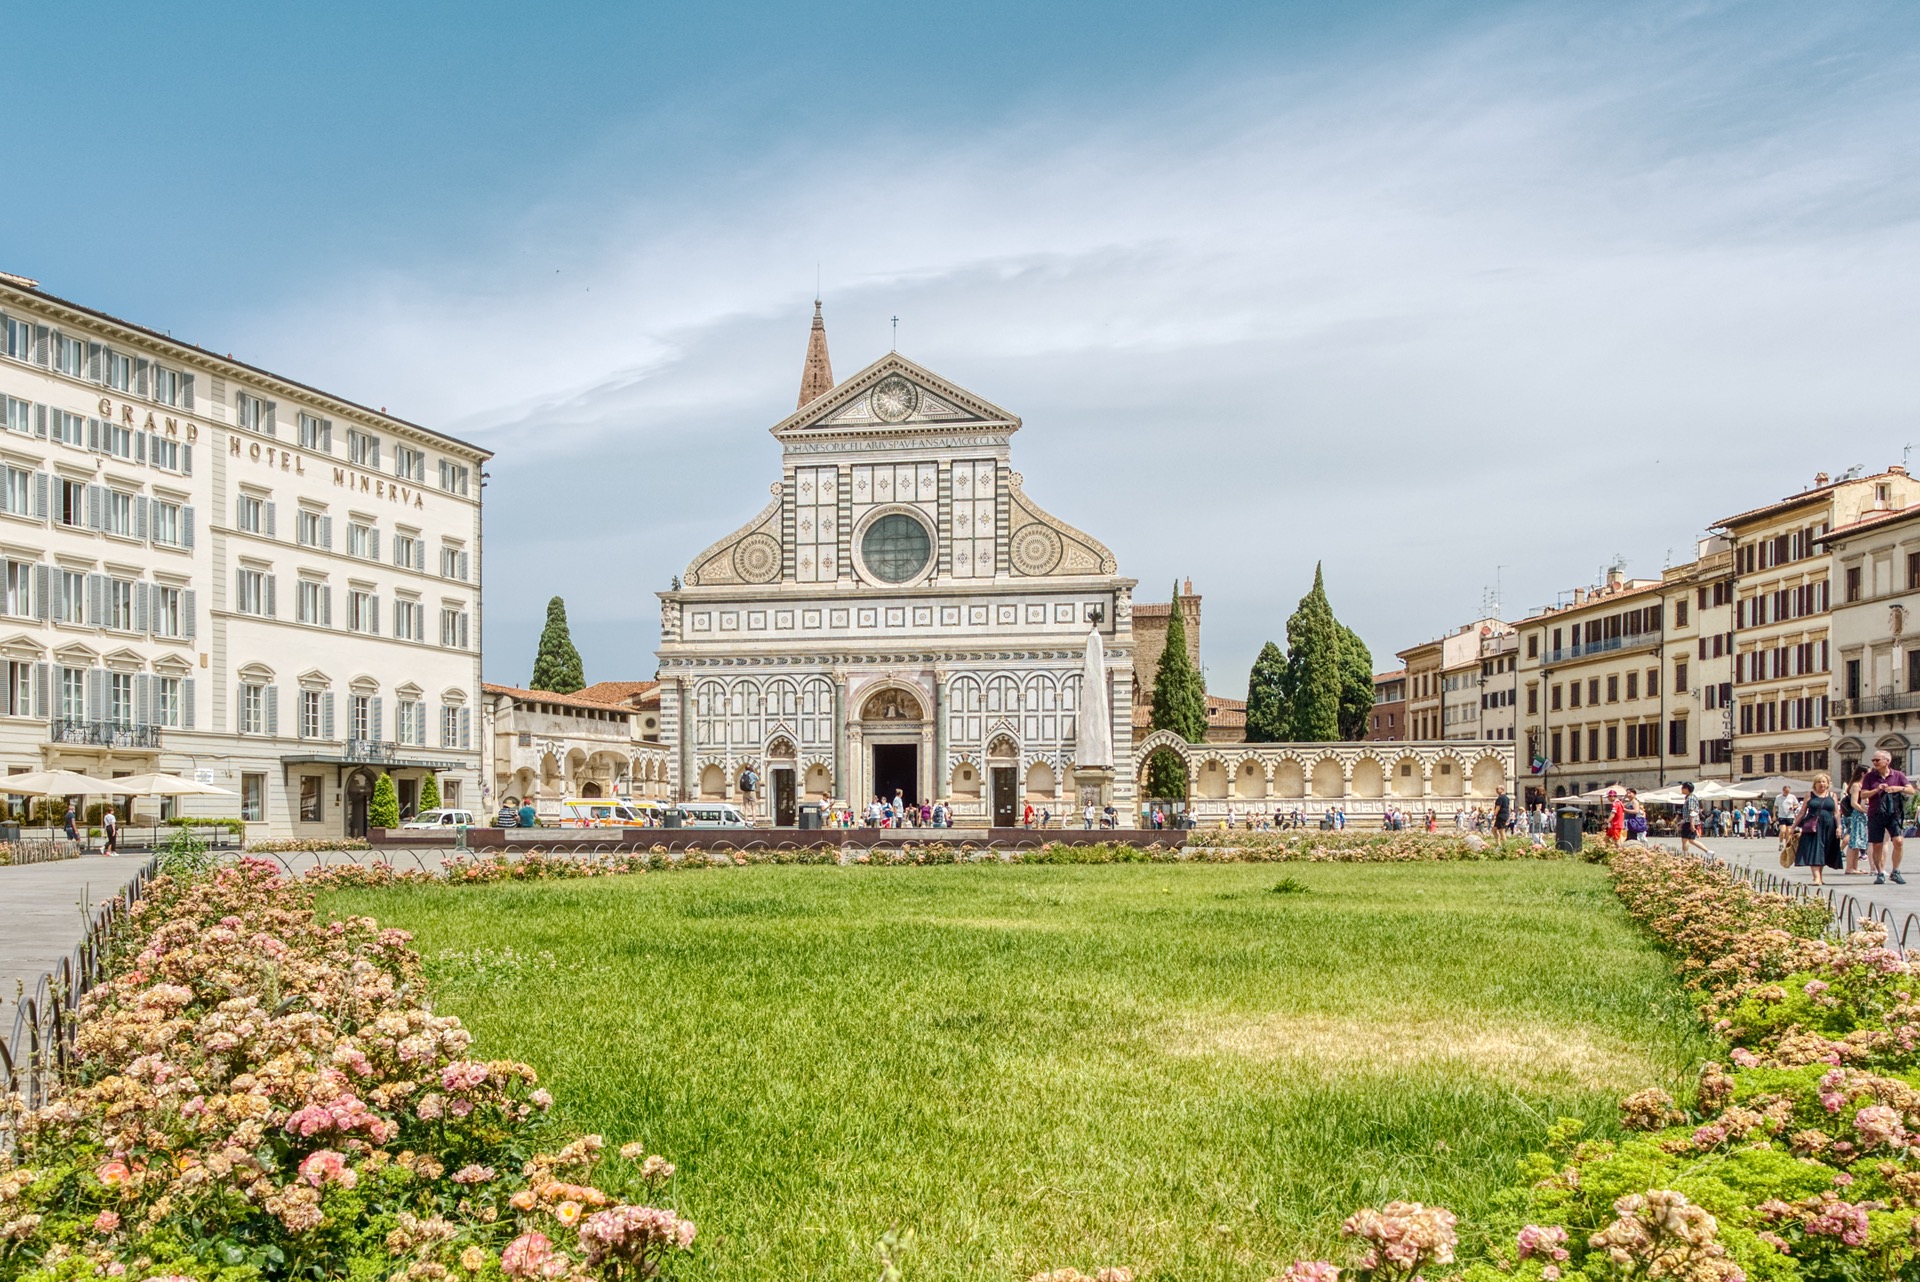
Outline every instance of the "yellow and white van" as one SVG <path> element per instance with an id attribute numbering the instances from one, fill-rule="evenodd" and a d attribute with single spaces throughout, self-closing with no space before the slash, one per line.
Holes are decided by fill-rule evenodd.
<path id="1" fill-rule="evenodd" d="M 656 801 L 603 798 L 573 798 L 562 801 L 559 826 L 579 828 L 612 828 L 660 826 L 667 807 Z"/>

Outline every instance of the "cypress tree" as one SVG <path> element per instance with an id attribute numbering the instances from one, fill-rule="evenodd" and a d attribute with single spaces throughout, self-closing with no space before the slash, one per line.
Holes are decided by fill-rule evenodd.
<path id="1" fill-rule="evenodd" d="M 1207 727 L 1205 692 L 1202 679 L 1189 654 L 1178 582 L 1172 592 L 1168 627 L 1155 674 L 1151 713 L 1151 729 L 1172 731 L 1188 743 L 1203 743 Z M 1184 799 L 1189 785 L 1185 766 L 1172 753 L 1156 753 L 1148 763 L 1148 792 L 1155 797 Z"/>
<path id="2" fill-rule="evenodd" d="M 392 829 L 399 827 L 400 819 L 396 785 L 391 775 L 382 774 L 376 781 L 369 804 L 367 820 L 369 827 Z"/>
<path id="3" fill-rule="evenodd" d="M 1287 699 L 1287 656 L 1270 640 L 1263 646 L 1250 673 L 1246 705 L 1246 742 L 1279 742 L 1285 740 L 1290 730 L 1290 710 Z"/>
<path id="4" fill-rule="evenodd" d="M 1371 654 L 1362 639 L 1350 628 L 1340 624 L 1340 676 L 1339 719 L 1340 735 L 1343 740 L 1352 741 L 1364 738 L 1375 697 Z"/>
<path id="5" fill-rule="evenodd" d="M 577 692 L 585 686 L 582 659 L 571 640 L 563 598 L 556 596 L 550 600 L 529 685 L 531 689 L 566 694 Z"/>
<path id="6" fill-rule="evenodd" d="M 436 773 L 429 772 L 422 783 L 419 806 L 421 812 L 441 808 L 442 802 Z"/>
<path id="7" fill-rule="evenodd" d="M 1340 739 L 1340 625 L 1335 620 L 1326 597 L 1321 566 L 1317 564 L 1312 590 L 1302 599 L 1287 624 L 1288 647 L 1287 698 L 1290 711 L 1288 739 L 1297 742 L 1328 742 Z"/>

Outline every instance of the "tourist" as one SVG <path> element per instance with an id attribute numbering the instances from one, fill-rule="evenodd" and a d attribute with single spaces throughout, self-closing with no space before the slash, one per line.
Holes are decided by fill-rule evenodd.
<path id="1" fill-rule="evenodd" d="M 1688 854 L 1691 847 L 1701 855 L 1706 856 L 1711 853 L 1699 841 L 1702 804 L 1695 794 L 1695 785 L 1690 782 L 1682 782 L 1681 787 L 1682 795 L 1681 812 L 1679 825 L 1680 851 L 1682 855 Z"/>
<path id="2" fill-rule="evenodd" d="M 1867 772 L 1865 767 L 1855 766 L 1852 777 L 1839 794 L 1839 806 L 1847 875 L 1854 875 L 1861 871 L 1861 862 L 1867 853 L 1867 824 L 1865 812 L 1858 797 Z M 1875 884 L 1885 884 L 1883 879 Z"/>
<path id="3" fill-rule="evenodd" d="M 69 800 L 65 813 L 64 820 L 65 831 L 69 842 L 79 842 L 79 836 L 77 830 L 77 810 L 75 804 Z"/>
<path id="4" fill-rule="evenodd" d="M 112 805 L 107 805 L 103 810 L 101 822 L 104 834 L 103 854 L 110 857 L 117 855 L 118 821 Z"/>
<path id="5" fill-rule="evenodd" d="M 1435 811 L 1429 808 L 1426 814 L 1426 831 L 1430 834 L 1437 832 L 1437 817 Z"/>
<path id="6" fill-rule="evenodd" d="M 1334 809 L 1334 829 L 1337 831 L 1344 831 L 1347 823 L 1347 817 L 1343 807 Z"/>
<path id="7" fill-rule="evenodd" d="M 1102 827 L 1109 830 L 1117 829 L 1117 812 L 1110 802 L 1103 808 Z"/>
<path id="8" fill-rule="evenodd" d="M 920 806 L 919 816 L 921 827 L 933 827 L 933 808 L 930 803 L 924 802 Z"/>
<path id="9" fill-rule="evenodd" d="M 1034 827 L 1034 823 L 1036 812 L 1034 806 L 1029 802 L 1024 807 L 1022 819 L 1023 827 L 1030 830 Z"/>
<path id="10" fill-rule="evenodd" d="M 1500 785 L 1497 791 L 1494 803 L 1494 826 L 1496 836 L 1505 836 L 1512 824 L 1512 801 L 1504 785 Z"/>
<path id="11" fill-rule="evenodd" d="M 1611 789 L 1606 793 L 1607 815 L 1604 832 L 1606 842 L 1618 844 L 1623 840 L 1625 821 L 1625 809 L 1617 791 Z"/>
<path id="12" fill-rule="evenodd" d="M 1043 806 L 1040 811 L 1040 817 L 1039 821 L 1041 829 L 1045 830 L 1050 827 L 1051 818 L 1050 811 L 1048 807 Z"/>
<path id="13" fill-rule="evenodd" d="M 1162 808 L 1156 803 L 1151 809 L 1150 822 L 1151 828 L 1157 831 L 1163 830 L 1165 818 Z"/>
<path id="14" fill-rule="evenodd" d="M 1095 826 L 1097 812 L 1095 806 L 1090 802 L 1084 807 L 1083 818 L 1083 826 L 1085 830 L 1092 830 Z"/>
<path id="15" fill-rule="evenodd" d="M 1826 869 L 1840 870 L 1843 866 L 1838 834 L 1838 813 L 1828 774 L 1822 773 L 1814 777 L 1812 793 L 1795 812 L 1796 820 L 1792 830 L 1797 832 L 1794 865 L 1812 869 L 1813 884 L 1823 886 Z"/>
<path id="16" fill-rule="evenodd" d="M 518 812 L 518 827 L 531 829 L 539 827 L 538 816 L 532 798 L 529 796 L 524 798 Z"/>
<path id="17" fill-rule="evenodd" d="M 1876 868 L 1885 868 L 1887 875 L 1895 884 L 1906 884 L 1900 870 L 1903 852 L 1906 799 L 1916 788 L 1906 775 L 1893 767 L 1891 752 L 1881 748 L 1872 757 L 1872 768 L 1861 782 L 1860 797 L 1866 810 L 1870 858 Z"/>
<path id="18" fill-rule="evenodd" d="M 1772 809 L 1775 824 L 1782 830 L 1794 826 L 1800 804 L 1787 784 L 1783 784 L 1779 794 L 1774 800 Z"/>
<path id="19" fill-rule="evenodd" d="M 1638 798 L 1636 789 L 1629 788 L 1626 792 L 1624 804 L 1624 825 L 1628 841 L 1638 842 L 1643 840 L 1648 830 L 1648 821 L 1644 807 Z"/>
<path id="20" fill-rule="evenodd" d="M 504 798 L 495 820 L 495 827 L 505 829 L 516 827 L 518 820 L 516 811 L 510 798 Z"/>

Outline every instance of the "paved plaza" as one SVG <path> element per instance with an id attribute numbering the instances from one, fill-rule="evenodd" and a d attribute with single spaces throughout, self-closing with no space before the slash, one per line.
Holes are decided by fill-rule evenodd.
<path id="1" fill-rule="evenodd" d="M 1828 871 L 1826 884 L 1858 899 L 1893 910 L 1898 918 L 1910 913 L 1920 914 L 1920 839 L 1907 843 L 1914 853 L 1905 861 L 1904 870 L 1909 879 L 1906 885 L 1891 883 L 1875 885 L 1870 873 L 1850 875 Z M 1773 838 L 1709 838 L 1703 844 L 1716 855 L 1730 862 L 1784 875 L 1791 880 L 1811 885 L 1810 870 L 1794 868 L 1782 869 L 1778 861 L 1778 844 Z M 1670 849 L 1678 849 L 1678 840 L 1671 838 L 1659 838 L 1656 843 Z"/>
<path id="2" fill-rule="evenodd" d="M 54 967 L 79 944 L 96 905 L 120 892 L 147 862 L 145 855 L 110 858 L 94 854 L 75 859 L 0 868 L 0 1037 L 10 1033 L 22 988 L 30 998 L 40 976 Z"/>

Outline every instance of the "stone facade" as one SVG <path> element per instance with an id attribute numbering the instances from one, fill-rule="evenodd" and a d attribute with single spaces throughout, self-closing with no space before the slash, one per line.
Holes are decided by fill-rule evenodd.
<path id="1" fill-rule="evenodd" d="M 483 768 L 488 784 L 484 820 L 503 803 L 531 798 L 544 819 L 558 819 L 563 801 L 570 798 L 670 799 L 669 752 L 657 738 L 646 739 L 642 712 L 616 698 L 593 697 L 586 691 L 570 695 L 490 684 L 484 685 Z"/>
<path id="2" fill-rule="evenodd" d="M 951 800 L 960 822 L 1010 821 L 1029 799 L 1059 811 L 1075 801 L 1075 719 L 1087 629 L 1099 628 L 1106 650 L 1115 763 L 1109 795 L 1117 806 L 1132 805 L 1133 588 L 1103 544 L 1040 509 L 1012 464 L 1010 444 L 1020 419 L 895 353 L 821 394 L 808 382 L 798 411 L 771 429 L 783 453 L 771 500 L 756 517 L 694 558 L 676 590 L 661 593 L 660 714 L 674 796 L 739 801 L 757 818 L 787 824 L 806 800 L 863 804 L 880 793 Z M 807 366 L 809 381 L 824 362 L 824 331 L 814 331 Z M 750 767 L 760 786 L 751 796 L 741 786 Z"/>
<path id="3" fill-rule="evenodd" d="M 1920 644 L 1915 638 L 1920 631 L 1920 505 L 1869 513 L 1829 533 L 1823 542 L 1831 550 L 1836 591 L 1831 620 L 1834 660 L 1832 715 L 1836 783 L 1882 748 L 1892 753 L 1896 765 L 1910 774 L 1920 773 Z"/>

